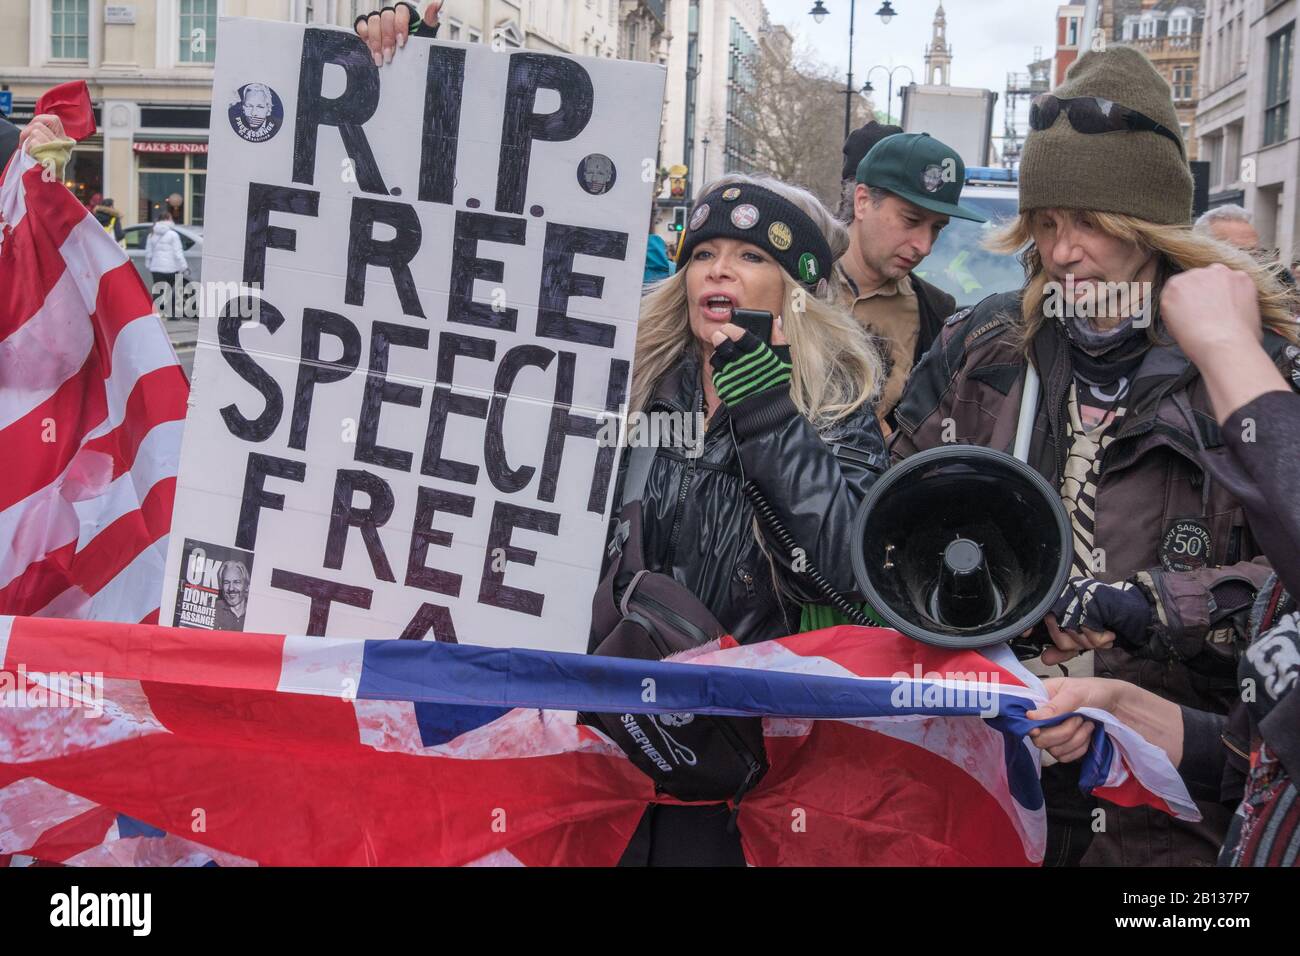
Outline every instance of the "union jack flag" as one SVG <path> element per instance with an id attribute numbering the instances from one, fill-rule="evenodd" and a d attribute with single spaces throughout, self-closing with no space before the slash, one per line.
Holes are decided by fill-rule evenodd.
<path id="1" fill-rule="evenodd" d="M 1024 714 L 1046 699 L 1041 685 L 1005 650 L 951 652 L 919 644 L 891 630 L 842 626 L 743 647 L 726 638 L 681 659 L 655 662 L 432 642 L 285 636 L 30 618 L 0 618 L 0 854 L 65 864 L 610 865 L 618 860 L 648 803 L 669 802 L 599 730 L 577 723 L 575 711 L 763 716 L 770 770 L 739 805 L 737 822 L 746 858 L 753 865 L 1039 865 L 1044 853 L 1045 819 L 1037 750 L 1024 737 L 1038 723 Z M 1082 776 L 1095 794 L 1126 805 L 1147 804 L 1188 820 L 1199 814 L 1166 756 L 1106 713 L 1089 712 L 1099 725 Z M 642 699 L 646 678 L 655 681 L 654 703 Z"/>

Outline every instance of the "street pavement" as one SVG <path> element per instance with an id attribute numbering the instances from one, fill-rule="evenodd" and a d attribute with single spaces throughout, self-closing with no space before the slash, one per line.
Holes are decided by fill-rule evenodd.
<path id="1" fill-rule="evenodd" d="M 163 321 L 172 344 L 185 372 L 187 379 L 191 378 L 199 323 L 197 319 L 180 319 Z"/>

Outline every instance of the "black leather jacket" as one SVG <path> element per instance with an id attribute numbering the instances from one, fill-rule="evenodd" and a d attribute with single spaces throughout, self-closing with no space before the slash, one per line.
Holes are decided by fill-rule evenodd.
<path id="1" fill-rule="evenodd" d="M 708 423 L 701 452 L 692 457 L 679 432 L 657 450 L 643 497 L 643 538 L 647 568 L 672 575 L 707 605 L 721 624 L 742 644 L 788 635 L 798 629 L 801 602 L 826 603 L 807 580 L 790 569 L 791 560 L 763 527 L 764 539 L 784 584 L 793 597 L 781 598 L 774 583 L 772 564 L 754 537 L 754 511 L 742 490 L 744 478 L 754 480 L 806 557 L 841 592 L 859 601 L 848 554 L 852 519 L 865 494 L 888 463 L 884 441 L 872 408 L 864 405 L 821 435 L 802 417 L 784 388 L 753 396 L 732 410 L 723 405 Z M 704 406 L 699 357 L 692 348 L 659 382 L 649 412 L 693 413 Z M 616 502 L 622 501 L 622 474 Z"/>

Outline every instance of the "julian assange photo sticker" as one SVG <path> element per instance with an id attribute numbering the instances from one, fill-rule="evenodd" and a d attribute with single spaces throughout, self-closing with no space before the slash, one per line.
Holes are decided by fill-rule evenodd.
<path id="1" fill-rule="evenodd" d="M 254 143 L 264 142 L 272 138 L 283 124 L 284 112 L 282 101 L 276 92 L 266 84 L 252 81 L 237 89 L 237 99 L 229 105 L 228 114 L 231 125 L 236 134 L 246 141 Z"/>
<path id="2" fill-rule="evenodd" d="M 616 170 L 612 159 L 605 154 L 593 153 L 583 158 L 577 169 L 577 178 L 580 185 L 590 195 L 601 195 L 612 189 L 616 178 Z"/>

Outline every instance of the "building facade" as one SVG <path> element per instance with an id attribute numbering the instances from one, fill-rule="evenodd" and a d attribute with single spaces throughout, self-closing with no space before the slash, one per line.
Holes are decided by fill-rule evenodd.
<path id="1" fill-rule="evenodd" d="M 1290 263 L 1300 257 L 1300 144 L 1300 117 L 1296 110 L 1300 100 L 1300 72 L 1297 68 L 1297 21 L 1300 17 L 1300 0 L 1251 0 L 1246 20 L 1248 27 L 1246 42 L 1248 70 L 1242 135 L 1242 163 L 1238 173 L 1245 192 L 1244 206 L 1251 211 L 1264 248 L 1275 249 Z"/>
<path id="2" fill-rule="evenodd" d="M 703 184 L 731 170 L 752 171 L 758 153 L 752 125 L 754 65 L 771 30 L 763 0 L 671 0 L 668 12 L 668 73 L 665 109 L 664 165 L 686 167 L 685 199 L 692 199 Z"/>
<path id="3" fill-rule="evenodd" d="M 462 5 L 469 8 L 500 5 L 513 7 L 523 18 L 527 47 L 554 52 L 564 52 L 590 56 L 615 57 L 617 53 L 619 30 L 619 0 L 519 0 L 513 3 L 493 3 L 489 0 L 467 0 Z M 447 8 L 460 5 L 454 0 L 448 0 Z M 479 14 L 479 22 L 483 22 L 483 15 Z M 471 8 L 466 16 L 474 14 Z"/>
<path id="4" fill-rule="evenodd" d="M 1200 68 L 1200 87 L 1196 123 L 1199 141 L 1198 156 L 1210 163 L 1209 184 L 1210 206 L 1230 203 L 1245 204 L 1245 186 L 1241 178 L 1246 108 L 1248 33 L 1246 17 L 1247 0 L 1207 0 Z"/>
<path id="5" fill-rule="evenodd" d="M 84 203 L 99 195 L 113 198 L 126 223 L 153 221 L 168 206 L 184 224 L 203 226 L 207 171 L 207 143 L 219 16 L 241 16 L 351 28 L 356 16 L 380 8 L 379 0 L 140 0 L 114 4 L 101 0 L 5 0 L 0 5 L 0 88 L 13 94 L 12 120 L 20 125 L 31 118 L 37 96 L 53 85 L 79 79 L 87 80 L 100 132 L 74 149 L 65 182 Z M 619 54 L 621 16 L 628 7 L 658 10 L 663 23 L 661 0 L 457 0 L 446 0 L 442 10 L 441 39 L 612 57 Z M 633 45 L 663 57 L 666 31 L 661 28 Z"/>
<path id="6" fill-rule="evenodd" d="M 617 56 L 624 59 L 663 64 L 667 60 L 669 36 L 667 25 L 667 9 L 671 0 L 619 0 L 618 17 L 619 38 Z"/>
<path id="7" fill-rule="evenodd" d="M 1144 53 L 1170 85 L 1189 161 L 1198 159 L 1198 143 L 1195 126 L 1199 92 L 1199 75 L 1205 8 L 1205 0 L 1107 0 L 1112 16 L 1112 40 L 1136 47 Z"/>
<path id="8" fill-rule="evenodd" d="M 1201 158 L 1210 161 L 1209 206 L 1236 203 L 1251 211 L 1262 244 L 1293 263 L 1300 253 L 1300 207 L 1296 201 L 1300 185 L 1300 131 L 1292 104 L 1300 100 L 1300 80 L 1296 68 L 1296 24 L 1300 11 L 1297 0 L 1207 0 L 1200 73 L 1201 86 L 1197 122 Z"/>
<path id="9" fill-rule="evenodd" d="M 1064 82 L 1066 72 L 1087 45 L 1087 40 L 1081 36 L 1085 9 L 1084 4 L 1068 4 L 1057 7 L 1056 16 L 1056 44 L 1052 64 L 1052 89 Z"/>

